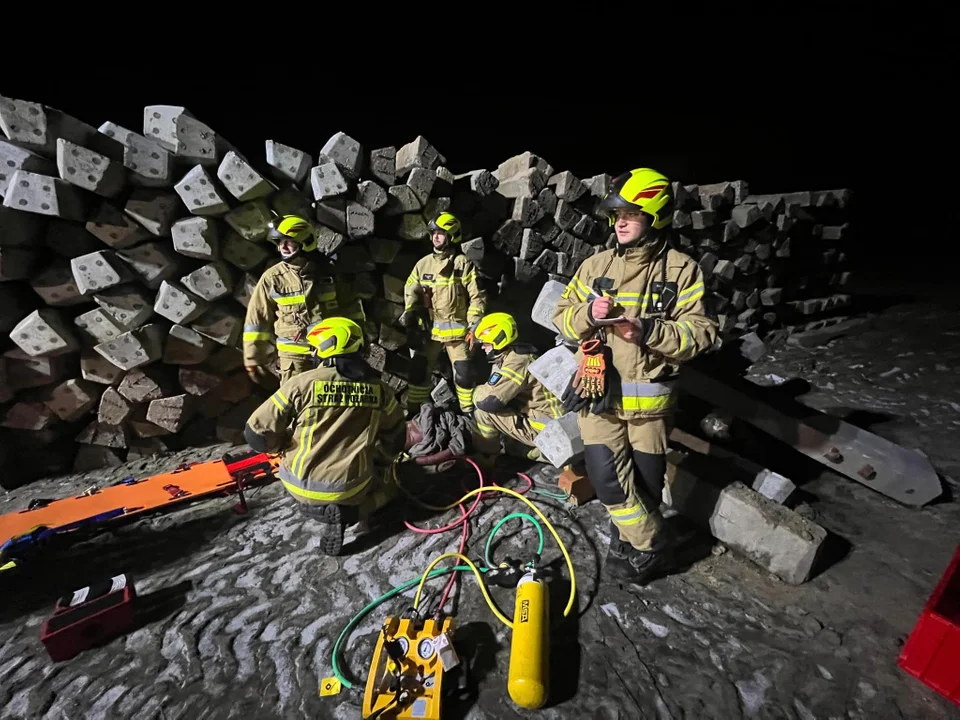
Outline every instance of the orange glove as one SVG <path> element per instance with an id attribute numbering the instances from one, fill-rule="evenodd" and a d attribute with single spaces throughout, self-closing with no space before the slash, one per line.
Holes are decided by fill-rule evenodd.
<path id="1" fill-rule="evenodd" d="M 574 385 L 579 396 L 586 399 L 599 399 L 603 397 L 605 389 L 605 382 L 606 364 L 603 349 L 603 344 L 599 339 L 593 338 L 582 343 L 580 348 L 583 356 L 574 379 Z"/>

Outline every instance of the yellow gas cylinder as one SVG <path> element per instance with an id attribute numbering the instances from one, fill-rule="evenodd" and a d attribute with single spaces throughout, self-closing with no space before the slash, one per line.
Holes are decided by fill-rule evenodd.
<path id="1" fill-rule="evenodd" d="M 538 709 L 545 704 L 549 691 L 549 598 L 547 584 L 537 575 L 535 570 L 528 570 L 520 580 L 517 588 L 508 678 L 508 689 L 511 699 L 519 706 L 526 709 Z"/>

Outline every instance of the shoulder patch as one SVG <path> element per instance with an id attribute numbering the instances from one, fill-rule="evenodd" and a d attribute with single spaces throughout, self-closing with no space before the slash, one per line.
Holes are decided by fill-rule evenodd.
<path id="1" fill-rule="evenodd" d="M 490 377 L 488 381 L 488 385 L 495 385 L 501 379 L 502 375 L 498 372 L 494 372 Z"/>
<path id="2" fill-rule="evenodd" d="M 421 276 L 423 280 L 433 280 L 435 276 L 431 273 L 426 273 Z"/>

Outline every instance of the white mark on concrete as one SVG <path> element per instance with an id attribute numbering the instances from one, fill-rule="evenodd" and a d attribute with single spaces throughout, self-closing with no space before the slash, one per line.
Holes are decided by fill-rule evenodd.
<path id="1" fill-rule="evenodd" d="M 876 696 L 876 689 L 866 682 L 861 680 L 858 684 L 858 689 L 860 690 L 860 694 L 866 699 L 871 699 Z"/>
<path id="2" fill-rule="evenodd" d="M 817 665 L 818 669 L 822 677 L 827 680 L 833 680 L 833 674 L 825 667 L 821 665 Z"/>
<path id="3" fill-rule="evenodd" d="M 880 378 L 884 378 L 889 377 L 897 373 L 897 372 L 901 372 L 901 368 L 897 366 L 879 375 Z"/>
<path id="4" fill-rule="evenodd" d="M 711 649 L 709 655 L 712 662 L 717 669 L 721 672 L 725 672 L 721 659 L 718 653 Z"/>
<path id="5" fill-rule="evenodd" d="M 109 712 L 113 706 L 126 691 L 128 686 L 122 685 L 118 685 L 108 690 L 100 696 L 85 716 L 90 720 L 102 720 L 113 715 Z"/>
<path id="6" fill-rule="evenodd" d="M 794 698 L 793 703 L 800 720 L 817 720 L 817 719 L 813 712 L 808 709 L 798 698 Z"/>
<path id="7" fill-rule="evenodd" d="M 755 714 L 764 703 L 766 691 L 771 687 L 771 683 L 760 671 L 756 671 L 753 676 L 753 680 L 736 682 L 737 689 L 745 708 L 749 714 Z"/>
<path id="8" fill-rule="evenodd" d="M 608 617 L 615 618 L 618 623 L 624 626 L 627 624 L 622 619 L 618 607 L 613 603 L 609 603 L 600 606 L 600 608 Z"/>
<path id="9" fill-rule="evenodd" d="M 665 626 L 658 624 L 641 615 L 640 619 L 643 625 L 652 633 L 657 637 L 664 638 L 669 634 L 669 629 Z"/>

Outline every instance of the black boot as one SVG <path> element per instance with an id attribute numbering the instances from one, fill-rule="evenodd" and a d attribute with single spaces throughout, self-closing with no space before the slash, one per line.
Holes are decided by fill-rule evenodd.
<path id="1" fill-rule="evenodd" d="M 628 543 L 619 539 L 619 531 L 614 525 L 605 565 L 605 573 L 612 578 L 643 585 L 658 576 L 663 570 L 668 569 L 672 562 L 672 554 L 670 544 L 663 541 L 649 551 L 641 551 L 634 548 Z"/>
<path id="2" fill-rule="evenodd" d="M 340 556 L 347 525 L 358 522 L 357 507 L 332 504 L 314 506 L 302 504 L 301 509 L 306 515 L 316 520 L 322 524 L 319 548 L 322 553 L 329 556 Z"/>

